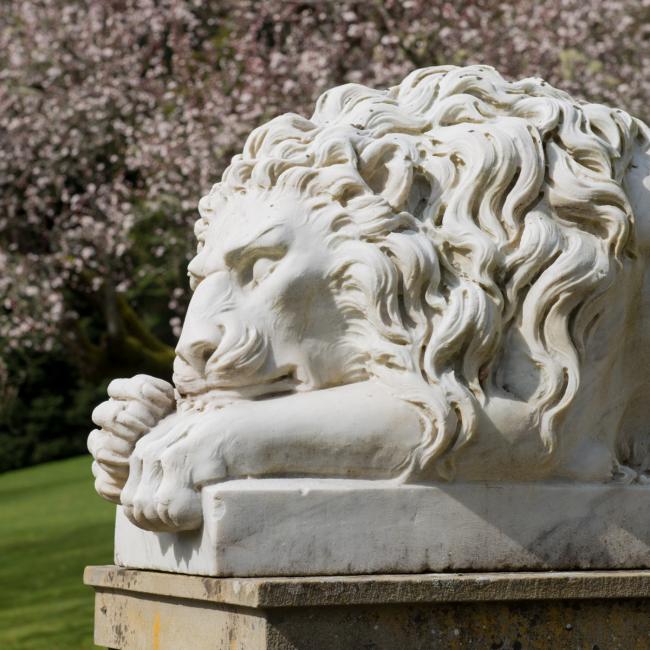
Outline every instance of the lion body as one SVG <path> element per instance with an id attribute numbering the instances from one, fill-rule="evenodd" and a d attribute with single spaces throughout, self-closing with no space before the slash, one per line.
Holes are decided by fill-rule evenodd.
<path id="1" fill-rule="evenodd" d="M 271 205 L 275 197 L 294 196 L 305 208 L 302 218 L 325 224 L 323 242 L 333 258 L 328 280 L 336 310 L 346 315 L 353 368 L 347 370 L 348 381 L 376 378 L 420 411 L 426 432 L 413 455 L 413 476 L 438 479 L 533 478 L 549 477 L 599 479 L 620 476 L 629 481 L 647 470 L 650 306 L 648 272 L 650 147 L 648 127 L 625 112 L 575 100 L 538 79 L 509 82 L 488 66 L 419 69 L 388 91 L 350 84 L 323 93 L 310 120 L 288 113 L 256 129 L 212 192 L 201 201 L 199 232 L 242 195 L 255 194 Z"/>

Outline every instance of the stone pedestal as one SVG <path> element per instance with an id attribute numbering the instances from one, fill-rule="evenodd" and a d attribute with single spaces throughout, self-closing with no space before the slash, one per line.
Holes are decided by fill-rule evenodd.
<path id="1" fill-rule="evenodd" d="M 522 570 L 629 569 L 650 568 L 650 527 L 646 516 L 650 509 L 650 487 L 638 485 L 547 483 L 464 483 L 401 485 L 394 482 L 332 479 L 251 479 L 227 481 L 202 489 L 203 527 L 196 531 L 168 533 L 146 531 L 131 524 L 118 507 L 115 541 L 115 564 L 124 567 L 212 576 L 288 576 Z"/>
<path id="2" fill-rule="evenodd" d="M 493 648 L 514 649 L 581 648 L 607 650 L 650 647 L 650 571 L 612 571 L 392 575 L 295 578 L 211 578 L 106 567 L 87 567 L 84 579 L 96 591 L 95 644 L 121 650 L 316 650 Z"/>

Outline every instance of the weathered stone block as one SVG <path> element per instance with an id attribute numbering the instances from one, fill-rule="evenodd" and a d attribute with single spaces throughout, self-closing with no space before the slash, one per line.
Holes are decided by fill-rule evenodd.
<path id="1" fill-rule="evenodd" d="M 95 643 L 120 650 L 347 650 L 415 650 L 483 648 L 523 649 L 580 648 L 607 650 L 650 647 L 650 571 L 444 574 L 294 578 L 206 578 L 108 567 L 87 567 L 84 581 L 96 590 Z"/>

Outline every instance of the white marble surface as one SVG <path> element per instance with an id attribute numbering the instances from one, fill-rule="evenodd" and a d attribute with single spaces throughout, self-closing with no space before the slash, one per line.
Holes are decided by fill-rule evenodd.
<path id="1" fill-rule="evenodd" d="M 508 81 L 486 65 L 417 69 L 394 88 L 378 90 L 348 83 L 323 93 L 311 118 L 286 113 L 257 128 L 215 186 L 199 203 L 197 254 L 187 267 L 193 292 L 176 350 L 173 384 L 143 375 L 114 381 L 93 416 L 97 428 L 88 437 L 98 493 L 120 505 L 115 554 L 120 565 L 213 575 L 260 575 L 527 569 L 648 567 L 650 447 L 650 128 L 624 111 L 578 101 L 538 79 Z"/>
<path id="2" fill-rule="evenodd" d="M 133 525 L 118 507 L 115 555 L 116 564 L 128 567 L 215 576 L 292 576 L 383 573 L 416 573 L 442 571 L 484 571 L 532 569 L 650 568 L 650 488 L 643 486 L 532 484 L 465 484 L 400 486 L 384 481 L 250 479 L 233 481 L 203 489 L 203 528 L 199 531 L 168 533 L 145 531 Z"/>

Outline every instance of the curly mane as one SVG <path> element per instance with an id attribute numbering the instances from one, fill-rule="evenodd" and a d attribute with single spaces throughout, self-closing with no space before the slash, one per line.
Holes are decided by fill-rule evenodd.
<path id="1" fill-rule="evenodd" d="M 339 307 L 349 315 L 349 337 L 356 342 L 358 374 L 387 382 L 420 409 L 426 430 L 410 470 L 451 478 L 455 453 L 477 433 L 477 413 L 490 397 L 502 392 L 530 404 L 549 458 L 553 456 L 562 417 L 577 392 L 585 346 L 603 308 L 603 298 L 634 254 L 634 217 L 622 185 L 640 123 L 623 111 L 578 102 L 539 79 L 508 82 L 489 66 L 427 68 L 413 72 L 399 85 L 384 91 L 349 83 L 321 95 L 311 120 L 287 113 L 252 131 L 242 154 L 235 157 L 211 196 L 227 201 L 229 194 L 240 192 L 295 192 L 310 202 L 309 218 L 328 220 L 330 237 L 323 244 L 337 249 L 340 262 L 331 272 L 331 286 Z"/>

